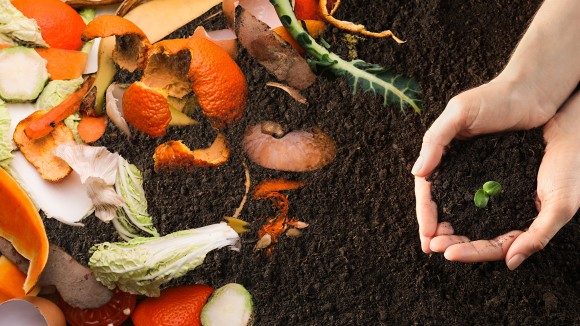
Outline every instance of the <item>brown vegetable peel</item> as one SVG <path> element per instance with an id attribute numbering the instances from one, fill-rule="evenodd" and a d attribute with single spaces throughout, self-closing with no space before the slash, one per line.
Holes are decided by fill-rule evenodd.
<path id="1" fill-rule="evenodd" d="M 89 308 L 96 308 L 101 306 L 108 302 L 112 297 L 113 293 L 103 285 L 97 281 L 90 269 L 84 266 L 79 263 L 62 249 L 54 244 L 50 244 L 49 255 L 47 263 L 41 275 L 37 284 L 42 287 L 49 286 L 54 286 L 65 301 L 71 305 L 82 309 Z M 28 261 L 16 252 L 11 243 L 0 237 L 0 253 L 5 256 L 19 267 L 25 274 L 28 269 Z"/>
<path id="2" fill-rule="evenodd" d="M 255 59 L 279 80 L 284 81 L 289 85 L 297 89 L 302 90 L 311 85 L 316 79 L 316 75 L 314 75 L 305 59 L 289 45 L 270 29 L 267 25 L 256 18 L 246 10 L 242 9 L 239 16 L 236 21 L 236 33 L 241 44 L 250 54 Z"/>

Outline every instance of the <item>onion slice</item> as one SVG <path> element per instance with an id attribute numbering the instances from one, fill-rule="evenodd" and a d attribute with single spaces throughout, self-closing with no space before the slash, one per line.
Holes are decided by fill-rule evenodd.
<path id="1" fill-rule="evenodd" d="M 336 156 L 336 145 L 332 138 L 327 134 L 319 129 L 315 128 L 307 131 L 301 130 L 290 132 L 284 135 L 282 128 L 278 123 L 270 121 L 267 121 L 251 126 L 247 129 L 242 142 L 242 146 L 251 161 L 263 167 L 276 170 L 295 172 L 304 172 L 319 169 L 333 161 Z"/>
<path id="2" fill-rule="evenodd" d="M 225 50 L 234 60 L 237 56 L 237 37 L 234 31 L 229 29 L 225 29 L 212 31 L 207 32 L 203 26 L 198 26 L 195 30 L 193 35 L 202 36 L 210 40 Z"/>
<path id="3" fill-rule="evenodd" d="M 124 118 L 123 113 L 122 99 L 125 89 L 116 83 L 112 83 L 107 89 L 106 94 L 106 111 L 107 115 L 111 120 L 127 137 L 131 138 L 131 132 L 129 126 Z"/>

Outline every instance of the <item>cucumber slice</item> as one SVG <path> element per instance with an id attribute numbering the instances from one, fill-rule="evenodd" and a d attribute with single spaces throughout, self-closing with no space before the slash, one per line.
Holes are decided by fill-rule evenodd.
<path id="1" fill-rule="evenodd" d="M 7 101 L 20 102 L 32 101 L 38 97 L 49 78 L 49 75 L 46 66 L 46 60 L 41 57 L 34 49 L 18 46 L 0 50 L 0 97 Z"/>
<path id="2" fill-rule="evenodd" d="M 232 326 L 244 326 L 251 325 L 253 312 L 253 303 L 251 295 L 242 285 L 235 283 L 229 283 L 214 291 L 202 310 L 201 315 L 201 321 L 203 326 L 221 326 L 225 325 Z"/>

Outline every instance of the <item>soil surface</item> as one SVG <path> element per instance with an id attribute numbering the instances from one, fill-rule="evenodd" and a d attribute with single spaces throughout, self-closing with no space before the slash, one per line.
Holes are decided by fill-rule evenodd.
<path id="1" fill-rule="evenodd" d="M 154 173 L 152 156 L 154 148 L 166 140 L 181 139 L 192 148 L 206 147 L 216 134 L 201 116 L 202 126 L 170 129 L 166 137 L 155 139 L 138 136 L 129 141 L 112 126 L 102 143 L 142 169 L 150 212 L 161 234 L 220 222 L 237 208 L 244 192 L 244 154 L 239 145 L 246 127 L 266 119 L 280 122 L 290 129 L 318 127 L 332 135 L 338 146 L 337 160 L 320 170 L 307 173 L 285 173 L 267 170 L 249 162 L 253 185 L 272 176 L 309 182 L 306 187 L 288 192 L 291 215 L 311 224 L 298 239 L 283 237 L 270 256 L 253 250 L 261 223 L 274 213 L 267 201 L 248 200 L 241 217 L 252 222 L 252 232 L 243 235 L 241 253 L 223 249 L 209 253 L 203 265 L 168 285 L 202 283 L 217 287 L 230 282 L 242 283 L 253 295 L 257 325 L 580 325 L 580 227 L 578 214 L 554 238 L 543 251 L 529 258 L 516 271 L 509 271 L 503 262 L 467 264 L 446 261 L 441 254 L 426 255 L 420 250 L 411 168 L 419 152 L 422 136 L 452 96 L 490 80 L 500 72 L 541 2 L 524 0 L 498 1 L 477 0 L 461 1 L 439 0 L 386 1 L 376 2 L 345 0 L 336 16 L 365 24 L 371 30 L 391 29 L 408 43 L 400 45 L 389 39 L 362 39 L 354 46 L 359 59 L 389 67 L 418 81 L 423 89 L 424 112 L 420 114 L 382 106 L 382 99 L 359 92 L 353 96 L 343 79 L 320 79 L 302 94 L 309 100 L 307 105 L 296 102 L 282 90 L 264 86 L 275 79 L 242 50 L 238 62 L 247 77 L 250 90 L 246 116 L 226 132 L 234 149 L 228 163 L 217 168 Z M 535 180 L 543 149 L 541 129 L 490 136 L 454 143 L 435 177 L 434 190 L 442 220 L 452 221 L 458 233 L 475 238 L 488 238 L 529 225 L 535 216 Z M 101 241 L 119 241 L 112 226 L 88 217 L 84 228 L 72 227 L 46 219 L 50 240 L 65 248 L 85 264 L 90 246 Z M 491 200 L 487 209 L 475 210 L 472 194 L 488 179 L 501 182 L 505 191 Z M 324 36 L 334 51 L 347 58 L 350 52 L 342 32 L 330 27 Z"/>

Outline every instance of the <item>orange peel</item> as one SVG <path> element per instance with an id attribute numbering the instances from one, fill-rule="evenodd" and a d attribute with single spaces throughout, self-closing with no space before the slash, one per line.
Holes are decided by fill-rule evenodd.
<path id="1" fill-rule="evenodd" d="M 146 63 L 148 50 L 151 46 L 150 42 L 144 32 L 134 23 L 122 17 L 113 15 L 102 15 L 97 17 L 89 23 L 81 36 L 82 41 L 86 41 L 101 37 L 116 36 L 116 41 L 112 56 L 113 60 L 122 68 L 132 72 L 138 69 L 143 69 Z"/>
<path id="2" fill-rule="evenodd" d="M 49 252 L 49 244 L 43 222 L 39 214 L 32 201 L 21 187 L 4 169 L 0 169 L 0 236 L 12 243 L 15 250 L 21 255 L 30 261 L 26 278 L 23 287 L 24 293 L 30 293 L 34 288 L 37 283 L 39 278 L 47 263 Z"/>
<path id="3" fill-rule="evenodd" d="M 126 121 L 139 130 L 153 137 L 160 137 L 165 135 L 167 127 L 171 119 L 171 113 L 169 109 L 169 104 L 167 100 L 167 91 L 149 87 L 141 82 L 135 82 L 126 89 L 122 99 L 123 111 Z"/>
<path id="4" fill-rule="evenodd" d="M 241 118 L 244 112 L 247 99 L 247 82 L 240 68 L 225 50 L 198 33 L 187 39 L 178 39 L 166 40 L 155 43 L 150 50 L 148 64 L 145 69 L 142 81 L 152 87 L 161 85 L 165 83 L 170 95 L 184 93 L 185 87 L 182 92 L 176 93 L 176 89 L 181 89 L 186 83 L 190 85 L 193 92 L 205 115 L 216 128 L 222 128 Z M 166 66 L 163 70 L 161 63 L 176 60 L 181 62 L 189 56 L 189 62 L 187 75 L 181 66 Z M 167 76 L 173 74 L 173 82 L 168 83 Z"/>
<path id="5" fill-rule="evenodd" d="M 211 167 L 220 165 L 224 163 L 228 160 L 230 152 L 229 146 L 227 140 L 223 134 L 218 133 L 217 137 L 209 147 L 201 149 L 191 150 L 181 141 L 169 141 L 158 146 L 155 151 L 153 158 L 155 171 L 171 168 L 186 168 L 191 169 L 197 167 Z"/>

